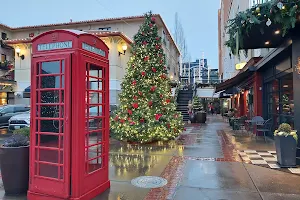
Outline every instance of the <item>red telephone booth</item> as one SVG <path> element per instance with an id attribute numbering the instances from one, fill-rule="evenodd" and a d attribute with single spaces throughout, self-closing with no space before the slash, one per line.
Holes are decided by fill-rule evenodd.
<path id="1" fill-rule="evenodd" d="M 31 127 L 30 150 L 30 175 L 28 197 L 31 200 L 80 199 L 91 199 L 111 187 L 108 176 L 109 120 L 109 72 L 108 49 L 104 42 L 95 36 L 80 31 L 62 30 L 54 30 L 42 34 L 33 39 L 32 50 L 31 83 Z"/>

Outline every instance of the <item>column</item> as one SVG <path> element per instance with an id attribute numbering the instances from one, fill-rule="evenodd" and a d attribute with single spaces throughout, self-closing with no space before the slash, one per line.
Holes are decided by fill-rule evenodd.
<path id="1" fill-rule="evenodd" d="M 262 84 L 262 77 L 260 73 L 259 72 L 255 72 L 254 79 L 253 89 L 254 91 L 253 99 L 254 109 L 254 116 L 263 116 L 263 101 Z"/>
<path id="2" fill-rule="evenodd" d="M 117 105 L 119 104 L 119 100 L 118 95 L 121 91 L 121 84 L 122 78 L 124 71 L 121 66 L 121 62 L 120 57 L 118 53 L 118 43 L 119 39 L 111 38 L 109 38 L 109 44 L 107 44 L 109 48 L 109 55 L 110 73 L 109 77 L 110 85 L 110 105 Z"/>
<path id="3" fill-rule="evenodd" d="M 299 124 L 300 118 L 300 86 L 299 88 L 300 82 L 300 41 L 299 37 L 295 37 L 294 39 L 293 37 L 292 50 L 292 57 L 293 77 L 293 82 L 294 102 L 294 127 L 298 132 L 298 138 L 300 137 L 300 122 Z M 300 164 L 300 143 L 298 139 L 297 155 L 297 164 Z"/>

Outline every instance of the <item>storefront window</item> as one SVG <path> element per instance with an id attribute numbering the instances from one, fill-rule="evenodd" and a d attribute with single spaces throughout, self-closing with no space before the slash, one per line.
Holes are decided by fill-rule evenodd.
<path id="1" fill-rule="evenodd" d="M 282 123 L 287 123 L 291 125 L 293 128 L 294 124 L 294 109 L 293 86 L 293 79 L 292 74 L 289 74 L 282 77 L 280 77 L 266 84 L 266 92 L 267 90 L 266 98 L 268 106 L 266 110 L 267 118 L 273 120 L 273 129 L 275 129 Z"/>
<path id="2" fill-rule="evenodd" d="M 6 105 L 7 103 L 7 93 L 5 92 L 0 92 L 0 105 Z"/>

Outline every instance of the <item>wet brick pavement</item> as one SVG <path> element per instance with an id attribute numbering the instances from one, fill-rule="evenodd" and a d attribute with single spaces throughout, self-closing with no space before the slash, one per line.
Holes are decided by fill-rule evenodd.
<path id="1" fill-rule="evenodd" d="M 112 140 L 110 146 L 110 172 L 111 188 L 94 199 L 99 200 L 195 200 L 243 200 L 241 199 L 249 200 L 292 200 L 300 199 L 299 176 L 248 164 L 242 163 L 240 158 L 230 137 L 227 137 L 228 123 L 224 123 L 219 116 L 209 117 L 207 124 L 199 125 L 187 125 L 187 130 L 179 137 L 177 142 L 173 141 L 165 143 L 161 142 L 145 145 L 132 145 Z M 136 187 L 131 184 L 131 180 L 140 176 L 159 176 L 169 181 L 164 187 L 153 189 L 148 189 Z M 13 198 L 4 197 L 3 189 L 0 194 L 5 199 L 26 199 L 26 197 Z M 241 140 L 239 146 L 243 145 Z"/>

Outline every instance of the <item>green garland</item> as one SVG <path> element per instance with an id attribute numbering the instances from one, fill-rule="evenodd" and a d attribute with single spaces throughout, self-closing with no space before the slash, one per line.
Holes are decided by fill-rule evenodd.
<path id="1" fill-rule="evenodd" d="M 300 1 L 290 0 L 274 0 L 261 4 L 257 5 L 245 11 L 238 13 L 234 19 L 228 20 L 228 24 L 226 28 L 229 35 L 229 40 L 225 42 L 225 45 L 230 48 L 231 52 L 235 55 L 239 54 L 239 50 L 243 49 L 243 36 L 248 35 L 249 37 L 249 32 L 252 30 L 253 26 L 263 23 L 267 26 L 271 26 L 274 24 L 280 25 L 282 29 L 281 32 L 283 37 L 287 34 L 290 29 L 294 28 L 297 20 L 297 16 L 300 12 Z"/>

